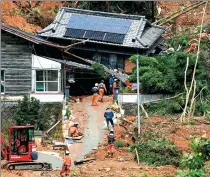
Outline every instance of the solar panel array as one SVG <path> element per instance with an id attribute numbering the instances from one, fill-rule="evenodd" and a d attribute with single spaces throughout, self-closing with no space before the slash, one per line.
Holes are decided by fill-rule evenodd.
<path id="1" fill-rule="evenodd" d="M 78 15 L 72 14 L 68 23 L 66 32 L 64 36 L 65 37 L 79 38 L 96 40 L 97 41 L 101 41 L 115 43 L 119 43 L 119 44 L 123 43 L 124 38 L 128 31 L 130 27 L 132 21 L 130 20 L 120 19 L 116 19 L 104 17 L 100 17 L 87 15 Z"/>

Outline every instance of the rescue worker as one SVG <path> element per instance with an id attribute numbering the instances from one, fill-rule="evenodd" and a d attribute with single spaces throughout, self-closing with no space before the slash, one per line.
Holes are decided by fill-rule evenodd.
<path id="1" fill-rule="evenodd" d="M 95 85 L 92 89 L 93 94 L 92 99 L 92 105 L 90 106 L 97 106 L 98 102 L 98 96 L 99 98 L 98 91 L 98 83 L 95 83 Z"/>
<path id="2" fill-rule="evenodd" d="M 109 133 L 108 138 L 107 136 L 108 142 L 108 157 L 113 157 L 114 151 L 114 144 L 115 140 L 114 131 L 113 128 Z"/>
<path id="3" fill-rule="evenodd" d="M 69 132 L 71 137 L 76 137 L 84 135 L 80 132 L 79 131 L 78 125 L 80 125 L 76 122 L 75 121 L 74 125 L 69 128 Z"/>
<path id="4" fill-rule="evenodd" d="M 98 87 L 99 91 L 100 99 L 101 102 L 103 102 L 103 97 L 105 92 L 107 92 L 106 85 L 104 84 L 104 80 L 102 80 Z"/>
<path id="5" fill-rule="evenodd" d="M 114 92 L 111 91 L 113 90 L 112 87 L 113 89 L 114 77 L 116 76 L 112 75 L 111 76 L 109 79 L 109 93 L 110 95 Z"/>
<path id="6" fill-rule="evenodd" d="M 114 97 L 114 93 L 116 86 L 117 88 L 117 79 L 114 79 L 114 82 L 112 88 L 113 88 L 112 93 L 113 91 L 113 95 Z"/>
<path id="7" fill-rule="evenodd" d="M 114 114 L 112 110 L 110 109 L 112 108 L 107 108 L 104 114 L 104 116 L 106 120 L 108 131 L 109 129 L 109 121 L 114 129 L 114 124 L 113 120 Z"/>
<path id="8" fill-rule="evenodd" d="M 70 174 L 71 160 L 70 156 L 69 158 L 70 153 L 71 152 L 67 151 L 66 150 L 65 155 L 63 162 L 62 169 L 60 173 L 61 177 L 63 177 L 63 174 L 65 174 L 65 176 L 69 176 Z"/>

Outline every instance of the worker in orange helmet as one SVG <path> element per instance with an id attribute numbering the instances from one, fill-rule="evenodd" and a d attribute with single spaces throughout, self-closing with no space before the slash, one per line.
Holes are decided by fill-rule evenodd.
<path id="1" fill-rule="evenodd" d="M 63 177 L 63 174 L 65 174 L 65 176 L 69 176 L 70 174 L 71 160 L 70 156 L 69 158 L 70 153 L 71 152 L 67 151 L 66 150 L 65 155 L 63 162 L 62 169 L 60 173 L 61 177 Z"/>
<path id="2" fill-rule="evenodd" d="M 69 133 L 71 137 L 74 137 L 83 136 L 83 133 L 79 132 L 78 124 L 79 125 L 76 121 L 74 124 L 74 125 L 69 128 Z"/>
<path id="3" fill-rule="evenodd" d="M 95 85 L 92 89 L 93 94 L 92 99 L 92 106 L 97 106 L 98 104 L 98 96 L 99 98 L 98 91 L 99 91 L 98 88 L 98 83 L 95 83 Z"/>
<path id="4" fill-rule="evenodd" d="M 113 157 L 114 151 L 114 144 L 115 140 L 114 131 L 113 128 L 109 133 L 108 137 L 107 135 L 108 141 L 108 157 Z"/>
<path id="5" fill-rule="evenodd" d="M 104 80 L 102 80 L 98 87 L 99 91 L 100 99 L 101 102 L 103 102 L 103 97 L 105 92 L 107 92 L 106 85 L 104 84 Z"/>

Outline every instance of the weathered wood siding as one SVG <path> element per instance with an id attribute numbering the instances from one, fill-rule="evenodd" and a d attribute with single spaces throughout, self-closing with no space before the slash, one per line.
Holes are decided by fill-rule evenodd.
<path id="1" fill-rule="evenodd" d="M 32 57 L 31 58 L 32 51 L 29 46 L 29 42 L 25 40 L 16 36 L 3 31 L 1 31 L 1 69 L 5 71 L 5 96 L 19 96 L 23 95 L 28 94 L 31 92 L 31 79 L 32 73 L 31 69 Z"/>

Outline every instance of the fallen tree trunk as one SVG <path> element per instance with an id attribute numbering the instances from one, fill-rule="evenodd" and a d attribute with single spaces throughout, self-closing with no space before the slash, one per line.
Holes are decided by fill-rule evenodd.
<path id="1" fill-rule="evenodd" d="M 79 161 L 74 161 L 74 165 L 77 165 L 85 163 L 89 161 L 95 160 L 95 158 L 86 158 L 88 159 L 77 160 Z"/>

